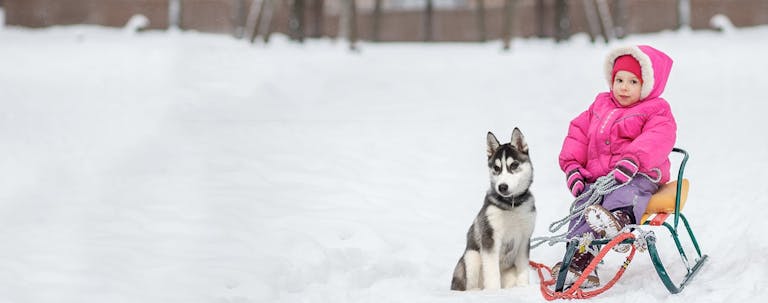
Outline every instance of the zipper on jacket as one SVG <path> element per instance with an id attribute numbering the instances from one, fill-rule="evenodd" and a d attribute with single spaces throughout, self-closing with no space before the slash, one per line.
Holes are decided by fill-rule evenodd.
<path id="1" fill-rule="evenodd" d="M 601 134 L 604 133 L 604 129 L 606 126 L 608 122 L 611 119 L 612 115 L 619 109 L 613 109 L 607 116 L 604 121 L 600 129 L 600 132 Z"/>

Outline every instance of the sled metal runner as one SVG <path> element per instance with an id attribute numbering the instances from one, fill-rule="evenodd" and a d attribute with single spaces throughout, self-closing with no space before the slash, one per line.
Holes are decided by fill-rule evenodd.
<path id="1" fill-rule="evenodd" d="M 684 202 L 684 196 L 688 193 L 683 191 L 684 180 L 683 175 L 685 166 L 689 156 L 687 152 L 680 148 L 674 148 L 672 151 L 683 155 L 678 174 L 675 194 L 674 213 L 664 212 L 655 213 L 653 219 L 646 219 L 642 226 L 664 226 L 669 232 L 673 239 L 686 270 L 686 274 L 680 283 L 675 283 L 670 276 L 660 257 L 656 244 L 657 240 L 653 232 L 644 235 L 649 255 L 659 277 L 670 293 L 675 294 L 681 292 L 684 288 L 700 270 L 707 259 L 708 255 L 703 255 L 687 219 L 680 211 Z M 579 247 L 579 239 L 572 239 L 568 244 L 555 284 L 555 292 L 564 293 L 564 285 L 569 266 L 572 259 Z M 696 257 L 691 261 L 681 244 L 679 234 L 680 220 L 685 228 L 696 252 Z M 590 243 L 605 250 L 611 249 L 612 245 L 605 247 L 612 239 L 598 239 Z M 632 252 L 635 252 L 635 245 L 638 240 L 633 237 L 628 237 L 620 243 L 632 245 Z M 630 255 L 622 267 L 626 268 L 631 260 L 633 254 Z M 588 275 L 592 271 L 585 270 L 582 275 Z M 672 224 L 665 221 L 672 219 Z M 571 288 L 580 286 L 575 284 Z M 624 273 L 622 268 L 619 274 Z M 618 275 L 614 280 L 618 279 Z"/>

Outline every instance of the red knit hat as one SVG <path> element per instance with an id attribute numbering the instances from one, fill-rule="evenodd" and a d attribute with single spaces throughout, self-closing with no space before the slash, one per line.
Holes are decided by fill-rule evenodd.
<path id="1" fill-rule="evenodd" d="M 643 80 L 641 71 L 641 67 L 639 63 L 633 56 L 629 55 L 622 55 L 617 58 L 614 62 L 612 73 L 612 80 L 614 79 L 617 72 L 622 70 L 633 73 L 642 83 Z"/>

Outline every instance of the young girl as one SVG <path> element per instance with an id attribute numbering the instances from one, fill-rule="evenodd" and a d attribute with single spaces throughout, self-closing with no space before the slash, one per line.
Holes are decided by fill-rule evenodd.
<path id="1" fill-rule="evenodd" d="M 658 190 L 658 186 L 670 180 L 670 163 L 668 157 L 672 150 L 676 139 L 676 123 L 667 101 L 660 97 L 665 87 L 672 65 L 672 59 L 662 52 L 649 46 L 641 45 L 619 48 L 609 53 L 605 65 L 605 74 L 611 91 L 598 94 L 589 108 L 572 120 L 559 157 L 559 165 L 566 175 L 568 188 L 575 198 L 589 188 L 601 176 L 612 175 L 621 187 L 603 197 L 602 205 L 593 205 L 586 208 L 584 219 L 577 218 L 572 220 L 569 229 L 568 238 L 579 237 L 591 232 L 596 238 L 615 236 L 627 224 L 637 224 L 645 210 L 652 194 Z M 571 263 L 565 284 L 572 285 L 595 256 L 585 251 L 576 253 Z M 591 274 L 582 286 L 591 287 L 599 285 L 599 279 Z M 615 246 L 621 251 L 629 250 L 629 245 Z M 553 267 L 554 276 L 559 270 L 560 262 Z M 577 201 L 577 205 L 583 204 L 588 197 Z"/>

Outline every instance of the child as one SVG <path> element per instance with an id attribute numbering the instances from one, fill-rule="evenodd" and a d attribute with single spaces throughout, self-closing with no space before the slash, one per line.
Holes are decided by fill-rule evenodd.
<path id="1" fill-rule="evenodd" d="M 607 56 L 605 71 L 611 92 L 599 93 L 588 109 L 572 120 L 559 157 L 560 168 L 565 172 L 568 187 L 573 196 L 577 197 L 586 190 L 601 176 L 612 175 L 621 187 L 603 197 L 602 203 L 589 206 L 584 211 L 584 219 L 577 218 L 570 221 L 568 240 L 591 232 L 596 238 L 613 237 L 627 224 L 637 224 L 645 210 L 652 194 L 658 190 L 658 186 L 670 180 L 670 163 L 668 157 L 672 150 L 676 139 L 676 123 L 667 101 L 660 97 L 665 87 L 672 65 L 672 59 L 662 52 L 649 46 L 641 45 L 616 49 Z M 589 251 L 577 252 L 571 263 L 565 285 L 573 284 L 594 257 Z M 591 287 L 599 285 L 599 279 L 591 274 L 582 286 Z M 619 245 L 615 249 L 626 252 L 628 245 Z M 559 262 L 552 270 L 556 276 L 560 266 Z M 577 205 L 583 204 L 589 197 L 577 201 Z"/>

